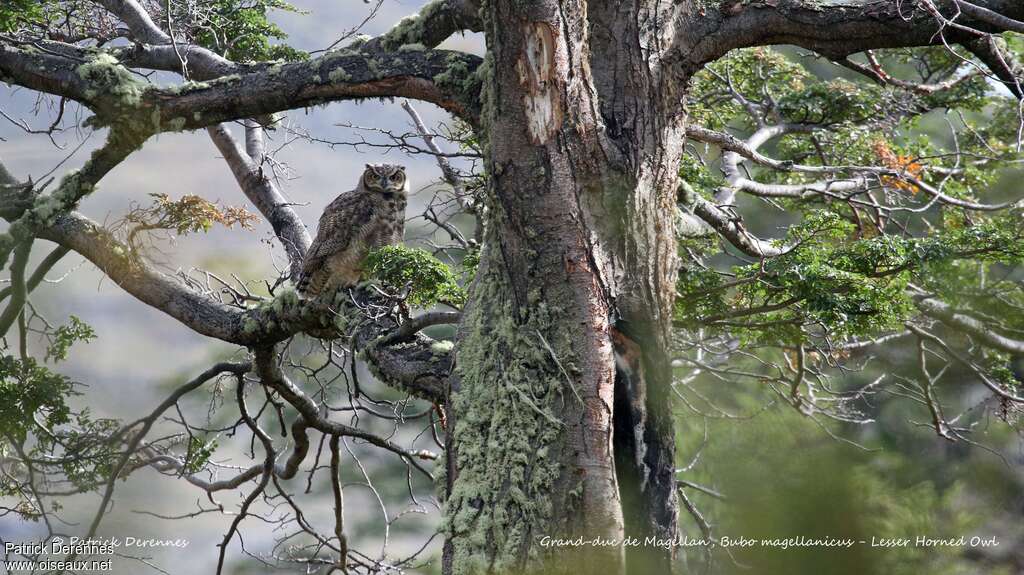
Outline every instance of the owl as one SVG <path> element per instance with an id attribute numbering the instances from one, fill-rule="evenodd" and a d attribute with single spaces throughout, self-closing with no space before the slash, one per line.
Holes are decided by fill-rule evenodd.
<path id="1" fill-rule="evenodd" d="M 400 243 L 403 238 L 408 185 L 404 166 L 389 164 L 367 164 L 356 188 L 340 195 L 326 207 L 319 221 L 317 235 L 304 259 L 302 271 L 297 283 L 298 292 L 313 298 L 322 293 L 357 284 L 361 276 L 361 265 L 368 252 L 381 247 Z"/>

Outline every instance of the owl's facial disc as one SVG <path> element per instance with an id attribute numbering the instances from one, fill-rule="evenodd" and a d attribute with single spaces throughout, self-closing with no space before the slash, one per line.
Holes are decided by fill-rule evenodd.
<path id="1" fill-rule="evenodd" d="M 392 193 L 404 193 L 406 182 L 405 167 L 400 165 L 390 164 L 367 164 L 363 179 L 365 185 L 368 189 Z"/>

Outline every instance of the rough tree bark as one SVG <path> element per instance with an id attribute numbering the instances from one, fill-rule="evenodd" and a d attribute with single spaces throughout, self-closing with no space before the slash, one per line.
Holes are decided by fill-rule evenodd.
<path id="1" fill-rule="evenodd" d="M 453 426 L 449 456 L 447 573 L 524 568 L 537 553 L 541 536 L 600 538 L 621 541 L 625 535 L 674 537 L 676 524 L 672 426 L 666 396 L 670 375 L 666 351 L 675 276 L 674 208 L 678 166 L 684 131 L 680 89 L 686 82 L 651 55 L 671 37 L 671 27 L 657 24 L 669 17 L 643 3 L 595 4 L 532 2 L 530 6 L 500 1 L 487 5 L 488 47 L 493 63 L 485 81 L 482 117 L 493 184 L 488 200 L 487 235 L 477 280 L 461 331 L 449 409 Z M 623 548 L 584 545 L 546 567 L 608 573 L 625 571 Z M 670 552 L 647 547 L 629 562 L 639 561 L 635 572 L 668 570 Z"/>

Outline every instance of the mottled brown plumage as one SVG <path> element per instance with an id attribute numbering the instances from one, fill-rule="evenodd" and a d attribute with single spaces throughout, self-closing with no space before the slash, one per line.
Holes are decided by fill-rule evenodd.
<path id="1" fill-rule="evenodd" d="M 297 287 L 299 292 L 310 297 L 342 287 L 349 287 L 358 283 L 362 272 L 361 265 L 368 252 L 381 247 L 401 243 L 404 233 L 404 217 L 408 185 L 403 166 L 387 164 L 368 164 L 355 190 L 341 194 L 326 207 L 320 219 L 317 235 L 303 261 L 303 268 Z"/>

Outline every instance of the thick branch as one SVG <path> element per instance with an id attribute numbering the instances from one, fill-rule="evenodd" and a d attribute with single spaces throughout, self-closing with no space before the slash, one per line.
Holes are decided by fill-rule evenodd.
<path id="1" fill-rule="evenodd" d="M 225 121 L 258 116 L 333 101 L 370 98 L 405 97 L 430 102 L 475 125 L 479 113 L 477 97 L 479 84 L 474 73 L 481 60 L 477 56 L 442 50 L 410 51 L 394 54 L 377 51 L 347 49 L 329 53 L 311 61 L 261 67 L 238 77 L 229 77 L 206 84 L 187 85 L 182 89 L 155 89 L 147 92 L 143 105 L 157 109 L 163 119 L 175 119 L 172 125 L 175 129 L 194 129 Z"/>
<path id="2" fill-rule="evenodd" d="M 746 255 L 758 258 L 774 257 L 784 253 L 785 249 L 776 246 L 769 242 L 756 237 L 744 228 L 740 219 L 729 214 L 716 205 L 700 196 L 685 182 L 680 182 L 679 201 L 685 208 L 689 209 L 709 227 Z"/>
<path id="3" fill-rule="evenodd" d="M 77 68 L 88 61 L 85 52 L 69 46 L 47 43 L 47 47 L 55 50 L 41 51 L 16 47 L 0 41 L 0 81 L 17 85 L 41 92 L 62 96 L 81 102 L 90 102 L 87 93 L 90 88 L 89 82 L 77 73 Z"/>
<path id="4" fill-rule="evenodd" d="M 981 37 L 966 43 L 966 47 L 980 60 L 984 63 L 1006 88 L 1018 98 L 1024 97 L 1024 88 L 1021 84 L 1020 70 L 1006 50 L 1001 49 L 994 37 Z"/>
<path id="5" fill-rule="evenodd" d="M 137 0 L 98 0 L 106 9 L 125 22 L 137 43 L 131 47 L 113 49 L 110 53 L 127 66 L 178 72 L 200 81 L 239 75 L 224 82 L 214 91 L 204 90 L 196 97 L 196 86 L 186 86 L 179 101 L 177 88 L 165 90 L 147 89 L 151 97 L 136 106 L 155 122 L 157 131 L 202 128 L 223 121 L 257 116 L 336 100 L 378 97 L 404 97 L 429 101 L 474 124 L 478 117 L 479 84 L 474 73 L 480 58 L 458 52 L 431 50 L 456 31 L 482 29 L 475 2 L 467 0 L 436 0 L 380 38 L 329 53 L 308 62 L 279 65 L 238 65 L 204 48 L 173 40 L 153 20 Z M 115 116 L 119 110 L 108 110 L 109 90 L 98 90 L 81 72 L 80 66 L 95 58 L 95 54 L 62 43 L 46 42 L 45 51 L 0 45 L 0 79 L 47 93 L 61 95 L 84 103 L 98 113 Z M 188 70 L 183 70 L 183 61 L 188 61 Z"/>
<path id="6" fill-rule="evenodd" d="M 955 4 L 964 14 L 977 21 L 987 23 L 999 29 L 1009 31 L 1020 33 L 1024 33 L 1024 22 L 1006 16 L 998 12 L 971 2 L 963 0 L 956 0 Z"/>
<path id="7" fill-rule="evenodd" d="M 176 71 L 181 65 L 172 47 L 118 49 L 99 55 L 75 47 L 49 42 L 46 52 L 0 43 L 0 79 L 41 92 L 62 96 L 84 103 L 98 115 L 98 124 L 128 123 L 144 126 L 151 132 L 199 129 L 225 121 L 254 117 L 334 101 L 371 98 L 403 97 L 430 102 L 475 125 L 479 115 L 479 82 L 474 72 L 482 60 L 478 56 L 445 50 L 409 50 L 391 54 L 370 43 L 330 52 L 306 62 L 231 67 L 232 74 L 207 83 L 191 83 L 163 89 L 144 83 L 110 58 L 116 55 L 127 66 Z"/>
<path id="8" fill-rule="evenodd" d="M 198 79 L 210 79 L 228 74 L 238 68 L 236 64 L 209 50 L 201 47 L 173 41 L 171 37 L 156 25 L 146 10 L 135 0 L 95 0 L 126 24 L 140 51 L 148 51 L 148 57 L 161 60 L 161 65 L 157 69 L 181 72 Z M 185 60 L 189 63 L 189 70 L 182 70 Z"/>
<path id="9" fill-rule="evenodd" d="M 736 48 L 778 44 L 791 44 L 810 49 L 839 61 L 851 54 L 871 49 L 935 45 L 944 41 L 961 42 L 989 33 L 997 33 L 1013 29 L 1015 20 L 1024 19 L 1024 4 L 1015 0 L 987 0 L 975 2 L 973 8 L 961 0 L 831 0 L 827 2 L 803 0 L 723 0 L 716 9 L 696 10 L 689 1 L 680 13 L 679 32 L 672 50 L 684 68 L 694 70 Z"/>
<path id="10" fill-rule="evenodd" d="M 396 26 L 375 41 L 379 41 L 386 50 L 396 50 L 404 46 L 414 46 L 418 44 L 428 48 L 436 47 L 453 34 L 466 30 L 477 32 L 483 31 L 483 23 L 479 15 L 479 4 L 471 0 L 434 0 L 423 7 L 419 13 L 402 19 Z"/>

